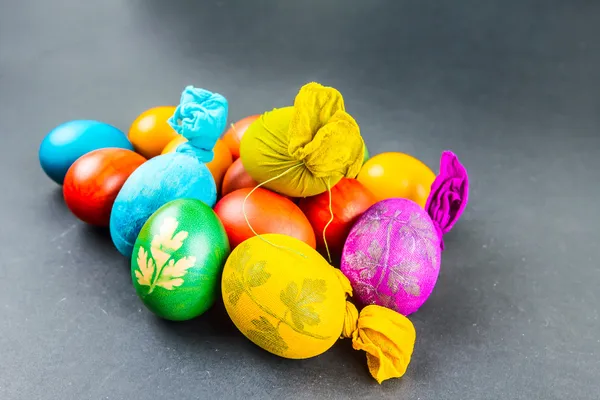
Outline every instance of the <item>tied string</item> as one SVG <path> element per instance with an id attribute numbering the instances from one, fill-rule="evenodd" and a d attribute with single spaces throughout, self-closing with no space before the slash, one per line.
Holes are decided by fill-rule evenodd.
<path id="1" fill-rule="evenodd" d="M 328 222 L 325 226 L 322 233 L 323 237 L 324 245 L 326 249 L 327 254 L 329 263 L 332 264 L 332 259 L 331 255 L 327 241 L 326 234 L 327 229 L 334 219 L 334 216 L 332 206 L 332 195 L 330 181 L 330 177 L 328 177 L 327 182 L 327 186 L 329 198 L 329 206 L 330 218 Z"/>
<path id="2" fill-rule="evenodd" d="M 297 164 L 292 166 L 282 173 L 259 184 L 255 187 L 246 195 L 242 204 L 242 211 L 246 222 L 249 228 L 255 236 L 259 237 L 262 240 L 272 246 L 281 249 L 290 251 L 299 255 L 304 258 L 308 258 L 307 256 L 300 252 L 294 249 L 284 246 L 280 246 L 273 243 L 266 239 L 255 231 L 250 222 L 245 209 L 246 202 L 251 195 L 259 188 L 268 183 L 280 178 L 284 176 L 293 170 L 303 165 L 301 162 Z"/>

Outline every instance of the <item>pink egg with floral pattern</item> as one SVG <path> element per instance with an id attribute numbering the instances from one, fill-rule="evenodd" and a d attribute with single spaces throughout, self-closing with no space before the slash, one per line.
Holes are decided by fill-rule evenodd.
<path id="1" fill-rule="evenodd" d="M 341 269 L 351 282 L 355 299 L 363 305 L 375 304 L 389 308 L 404 315 L 412 314 L 422 306 L 432 293 L 439 275 L 443 245 L 443 235 L 453 227 L 465 208 L 468 198 L 468 179 L 466 171 L 454 154 L 447 151 L 442 154 L 439 173 L 434 182 L 425 209 L 409 199 L 395 198 L 383 200 L 370 207 L 354 225 L 345 243 L 341 263 Z"/>

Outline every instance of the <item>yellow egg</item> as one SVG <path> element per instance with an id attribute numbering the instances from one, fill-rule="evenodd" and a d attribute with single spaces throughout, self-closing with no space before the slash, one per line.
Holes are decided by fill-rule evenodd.
<path id="1" fill-rule="evenodd" d="M 375 195 L 378 201 L 390 198 L 404 198 L 412 200 L 424 208 L 430 192 L 432 183 L 435 179 L 435 174 L 429 167 L 419 160 L 407 154 L 396 152 L 387 152 L 372 157 L 364 164 L 357 178 L 361 183 Z"/>
<path id="2" fill-rule="evenodd" d="M 330 348 L 341 337 L 346 309 L 346 294 L 349 284 L 340 272 L 329 265 L 319 253 L 308 245 L 296 239 L 281 234 L 268 234 L 246 240 L 233 251 L 224 268 L 222 280 L 223 299 L 227 312 L 238 329 L 249 339 L 267 351 L 286 358 L 301 359 L 317 356 Z"/>

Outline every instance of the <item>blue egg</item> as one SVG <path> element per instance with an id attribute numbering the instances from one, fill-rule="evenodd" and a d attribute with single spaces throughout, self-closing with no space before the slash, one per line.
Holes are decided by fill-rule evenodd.
<path id="1" fill-rule="evenodd" d="M 208 167 L 192 153 L 185 153 L 176 152 L 164 154 L 151 159 L 139 167 L 127 180 L 120 191 L 114 203 L 110 220 L 110 232 L 113 242 L 120 253 L 127 257 L 131 256 L 134 244 L 143 226 L 152 214 L 165 204 L 173 200 L 184 198 L 199 199 L 212 208 L 216 202 L 217 196 L 216 185 Z"/>
<path id="2" fill-rule="evenodd" d="M 62 185 L 67 171 L 78 158 L 94 150 L 105 148 L 120 148 L 133 150 L 133 146 L 122 131 L 108 124 L 92 120 L 74 120 L 60 125 L 49 132 L 42 142 L 39 149 L 39 159 L 42 168 L 47 175 L 58 184 Z"/>

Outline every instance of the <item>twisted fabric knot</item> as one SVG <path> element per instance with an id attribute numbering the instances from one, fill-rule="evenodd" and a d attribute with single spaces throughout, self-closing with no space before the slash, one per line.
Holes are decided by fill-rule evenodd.
<path id="1" fill-rule="evenodd" d="M 180 145 L 176 151 L 180 153 L 191 153 L 197 156 L 204 163 L 211 162 L 214 156 L 213 149 L 218 139 L 225 129 L 228 115 L 228 102 L 222 95 L 188 85 L 182 93 L 180 102 L 173 115 L 168 121 L 169 125 L 178 133 L 185 137 L 188 141 Z"/>
<path id="2" fill-rule="evenodd" d="M 444 247 L 443 236 L 451 230 L 462 214 L 468 202 L 469 182 L 467 172 L 456 156 L 451 151 L 443 151 L 440 161 L 440 173 L 435 179 L 431 187 L 431 191 L 426 203 L 425 209 L 432 220 L 440 238 L 440 245 L 443 251 Z"/>
<path id="3" fill-rule="evenodd" d="M 350 178 L 356 177 L 360 170 L 364 156 L 365 147 L 358 125 L 352 116 L 346 112 L 342 95 L 336 89 L 313 82 L 302 87 L 295 99 L 294 110 L 289 126 L 289 154 L 297 160 L 303 162 L 307 169 L 317 178 L 325 178 L 337 175 Z"/>

